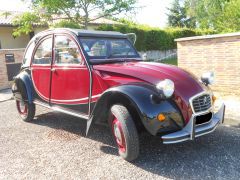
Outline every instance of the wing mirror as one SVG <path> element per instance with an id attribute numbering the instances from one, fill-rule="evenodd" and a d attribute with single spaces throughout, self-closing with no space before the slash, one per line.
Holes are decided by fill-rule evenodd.
<path id="1" fill-rule="evenodd" d="M 137 37 L 135 33 L 128 33 L 126 34 L 128 38 L 133 45 L 135 45 L 135 44 Z"/>
<path id="2" fill-rule="evenodd" d="M 208 73 L 203 73 L 201 77 L 201 81 L 206 85 L 212 85 L 213 84 L 215 79 L 214 74 L 213 72 L 206 72 Z"/>

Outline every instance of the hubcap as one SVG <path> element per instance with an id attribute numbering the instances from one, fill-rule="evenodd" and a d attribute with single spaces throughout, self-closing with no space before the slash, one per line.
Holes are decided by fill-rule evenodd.
<path id="1" fill-rule="evenodd" d="M 114 133 L 118 141 L 118 142 L 122 143 L 122 140 L 121 133 L 117 125 L 115 123 L 114 126 Z"/>
<path id="2" fill-rule="evenodd" d="M 27 106 L 24 101 L 17 101 L 17 107 L 20 114 L 23 115 L 27 114 Z"/>
<path id="3" fill-rule="evenodd" d="M 25 110 L 25 105 L 24 101 L 20 101 L 19 106 L 21 112 L 24 112 Z"/>
<path id="4" fill-rule="evenodd" d="M 124 152 L 126 151 L 126 145 L 124 136 L 121 124 L 115 116 L 114 119 L 112 122 L 112 129 L 116 143 L 117 143 L 119 151 Z"/>

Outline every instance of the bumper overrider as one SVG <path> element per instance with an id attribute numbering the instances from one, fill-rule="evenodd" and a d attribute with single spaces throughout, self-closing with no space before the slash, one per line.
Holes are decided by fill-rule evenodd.
<path id="1" fill-rule="evenodd" d="M 218 111 L 219 112 L 214 113 L 210 121 L 207 122 L 209 123 L 206 123 L 198 125 L 195 124 L 197 114 L 193 114 L 186 126 L 181 130 L 173 133 L 162 136 L 163 142 L 165 144 L 170 144 L 177 143 L 189 140 L 193 140 L 197 137 L 202 136 L 209 133 L 213 132 L 219 124 L 222 124 L 224 120 L 225 106 L 223 103 Z"/>

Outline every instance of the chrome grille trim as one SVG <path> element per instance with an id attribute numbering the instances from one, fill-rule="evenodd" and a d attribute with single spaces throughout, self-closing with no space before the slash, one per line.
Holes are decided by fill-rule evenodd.
<path id="1" fill-rule="evenodd" d="M 191 108 L 193 112 L 193 114 L 197 115 L 204 114 L 208 112 L 211 112 L 212 110 L 212 93 L 207 91 L 204 91 L 200 93 L 195 95 L 196 96 L 191 97 L 189 101 Z M 204 104 L 204 99 L 206 96 L 206 101 Z"/>

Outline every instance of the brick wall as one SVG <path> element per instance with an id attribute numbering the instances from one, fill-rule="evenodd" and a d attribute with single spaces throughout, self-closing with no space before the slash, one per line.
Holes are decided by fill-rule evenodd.
<path id="1" fill-rule="evenodd" d="M 201 36 L 195 37 L 177 39 L 178 55 L 178 63 L 179 67 L 183 68 L 195 74 L 200 77 L 203 72 L 212 71 L 215 73 L 216 79 L 215 84 L 211 87 L 215 90 L 228 94 L 233 94 L 240 95 L 240 33 L 232 33 L 230 34 Z"/>
<path id="2" fill-rule="evenodd" d="M 22 61 L 23 56 L 24 52 L 24 49 L 4 49 L 0 50 L 0 90 L 3 89 L 10 87 L 11 83 L 11 81 L 8 81 L 7 68 L 7 64 L 17 63 L 21 63 Z M 14 54 L 15 61 L 16 62 L 6 63 L 5 58 L 5 54 Z"/>

